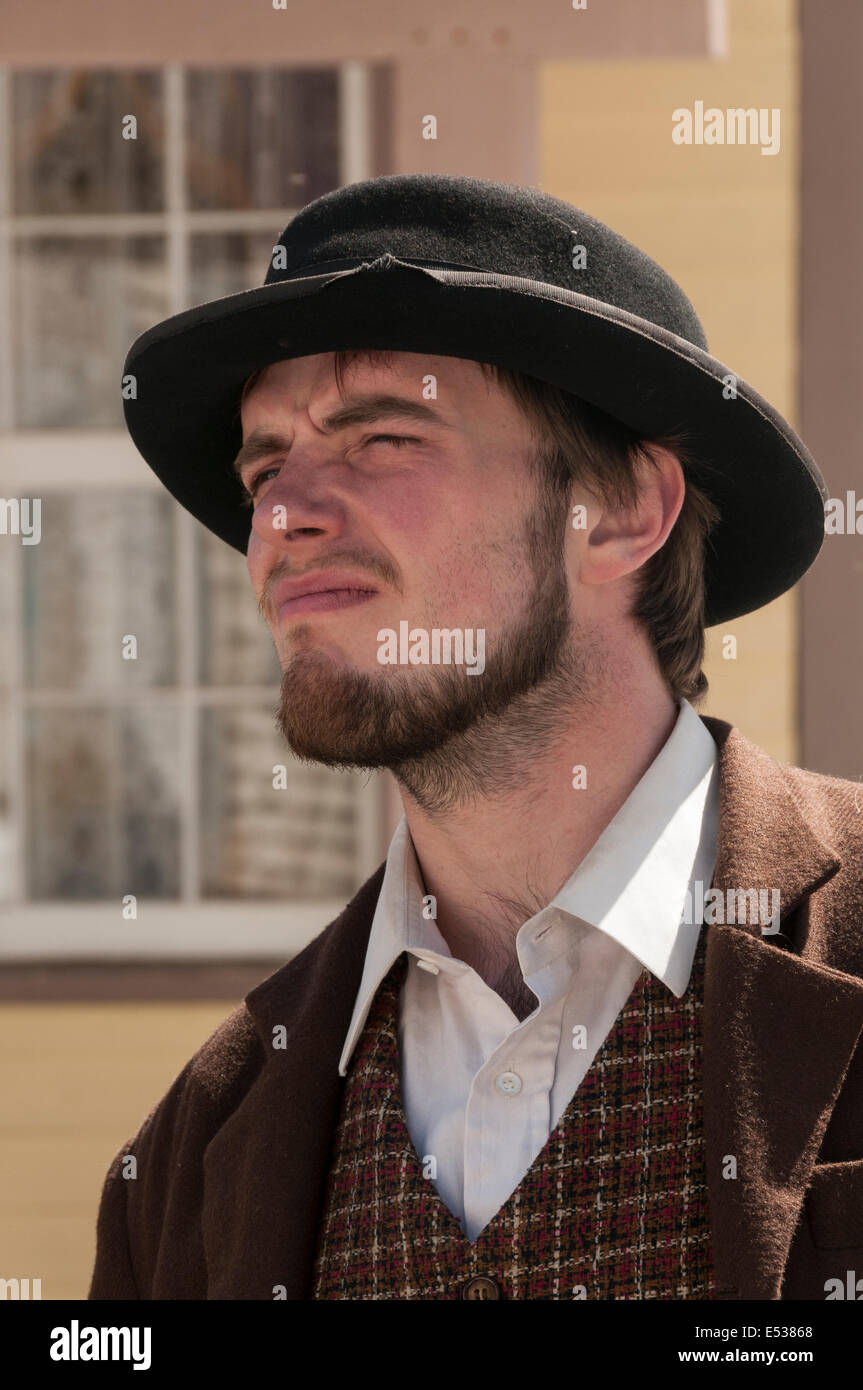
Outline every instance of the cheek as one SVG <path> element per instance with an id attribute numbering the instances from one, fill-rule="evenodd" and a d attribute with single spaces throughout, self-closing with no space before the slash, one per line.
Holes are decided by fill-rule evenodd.
<path id="1" fill-rule="evenodd" d="M 246 564 L 251 587 L 256 597 L 259 599 L 269 570 L 265 552 L 266 549 L 254 531 L 251 532 L 246 558 Z"/>
<path id="2" fill-rule="evenodd" d="M 415 478 L 406 475 L 401 485 L 392 485 L 385 489 L 370 492 L 366 499 L 369 514 L 374 524 L 393 538 L 402 537 L 411 545 L 418 537 L 436 534 L 441 525 L 441 508 L 430 487 L 418 484 Z"/>
<path id="3" fill-rule="evenodd" d="M 486 500 L 463 497 L 457 503 L 451 499 L 426 499 L 423 509 L 406 502 L 392 535 L 398 535 L 399 556 L 408 586 L 421 594 L 427 607 L 457 625 L 494 624 L 496 619 L 520 610 L 533 582 L 522 543 L 518 540 L 517 523 L 494 512 L 494 493 Z"/>
<path id="4" fill-rule="evenodd" d="M 369 496 L 369 504 L 393 538 L 401 536 L 408 541 L 408 554 L 412 544 L 425 540 L 424 550 L 431 554 L 461 549 L 474 543 L 477 536 L 486 532 L 489 526 L 491 499 L 483 501 L 480 487 L 468 489 L 452 487 L 444 477 L 437 481 L 414 474 L 405 476 L 401 482 Z"/>

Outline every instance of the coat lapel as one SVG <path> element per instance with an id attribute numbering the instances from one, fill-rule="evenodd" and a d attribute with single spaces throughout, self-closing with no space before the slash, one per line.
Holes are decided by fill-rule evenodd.
<path id="1" fill-rule="evenodd" d="M 306 1299 L 313 1262 L 329 1158 L 344 1082 L 337 1068 L 360 982 L 369 935 L 385 867 L 382 863 L 336 920 L 292 961 L 245 998 L 264 1050 L 265 1061 L 239 1107 L 218 1132 L 205 1152 L 203 1222 L 209 1299 Z M 284 1028 L 284 1046 L 273 1047 L 276 1028 Z"/>
<path id="2" fill-rule="evenodd" d="M 790 1246 L 820 1144 L 863 1024 L 863 981 L 834 968 L 829 959 L 829 933 L 807 935 L 808 895 L 838 871 L 841 858 L 815 834 L 796 804 L 780 765 L 723 720 L 702 717 L 719 747 L 719 842 L 713 886 L 720 889 L 777 888 L 780 892 L 780 932 L 764 935 L 758 922 L 707 925 L 703 1043 L 704 1119 L 715 1274 L 718 1295 L 759 1300 L 779 1298 Z"/>

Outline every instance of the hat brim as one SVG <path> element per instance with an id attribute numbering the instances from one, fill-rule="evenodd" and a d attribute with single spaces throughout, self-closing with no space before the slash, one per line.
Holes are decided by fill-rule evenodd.
<path id="1" fill-rule="evenodd" d="M 140 336 L 128 351 L 123 377 L 135 377 L 135 396 L 123 399 L 127 427 L 138 450 L 172 495 L 208 528 L 245 555 L 252 516 L 232 466 L 243 440 L 238 405 L 243 382 L 256 369 L 279 360 L 341 350 L 372 348 L 464 358 L 509 367 L 551 383 L 586 400 L 649 437 L 684 429 L 692 478 L 717 504 L 722 517 L 711 535 L 705 565 L 707 627 L 755 610 L 787 591 L 809 568 L 823 543 L 826 484 L 805 445 L 776 410 L 725 364 L 678 335 L 614 306 L 543 282 L 478 270 L 456 270 L 388 257 L 382 262 L 284 280 L 210 302 L 167 319 Z"/>

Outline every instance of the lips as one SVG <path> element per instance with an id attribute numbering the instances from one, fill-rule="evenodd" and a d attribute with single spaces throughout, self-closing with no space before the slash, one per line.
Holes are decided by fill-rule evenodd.
<path id="1" fill-rule="evenodd" d="M 369 585 L 364 576 L 346 571 L 320 571 L 294 579 L 283 580 L 276 585 L 274 593 L 274 606 L 279 619 L 288 614 L 336 609 L 367 601 L 376 596 L 377 591 Z"/>
<path id="2" fill-rule="evenodd" d="M 286 600 L 277 609 L 279 620 L 288 615 L 311 612 L 333 610 L 357 605 L 376 597 L 375 591 L 353 589 L 317 590 L 317 591 Z"/>

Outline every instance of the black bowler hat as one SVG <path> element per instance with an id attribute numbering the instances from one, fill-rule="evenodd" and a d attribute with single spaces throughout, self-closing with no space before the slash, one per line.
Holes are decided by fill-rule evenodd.
<path id="1" fill-rule="evenodd" d="M 238 411 L 243 382 L 254 370 L 279 360 L 346 349 L 372 348 L 450 356 L 507 366 L 559 386 L 651 437 L 682 428 L 688 433 L 689 473 L 716 503 L 722 515 L 710 538 L 706 566 L 708 627 L 756 609 L 788 590 L 808 569 L 823 543 L 826 485 L 808 450 L 780 414 L 749 385 L 708 352 L 704 331 L 687 297 L 667 273 L 639 249 L 586 213 L 539 190 L 471 178 L 396 174 L 349 185 L 314 200 L 292 219 L 277 244 L 263 286 L 206 303 L 171 317 L 140 335 L 128 352 L 123 375 L 135 377 L 135 398 L 123 399 L 127 425 L 137 448 L 175 498 L 211 530 L 245 554 L 252 514 L 231 466 L 243 440 Z"/>

